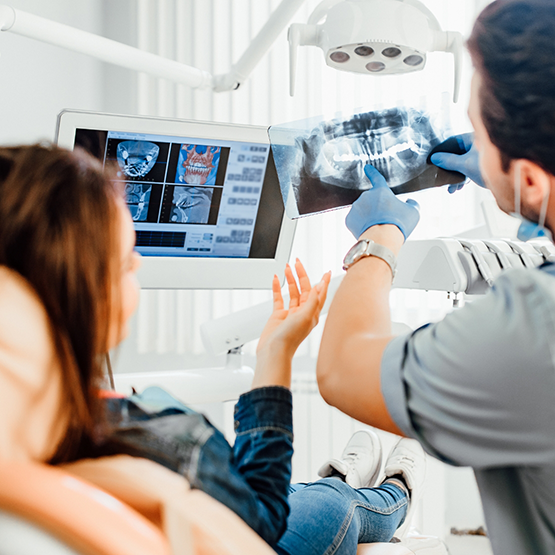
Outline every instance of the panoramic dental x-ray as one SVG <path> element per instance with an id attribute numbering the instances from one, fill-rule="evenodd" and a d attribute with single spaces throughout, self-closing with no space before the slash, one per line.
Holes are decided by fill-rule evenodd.
<path id="1" fill-rule="evenodd" d="M 314 119 L 271 127 L 269 133 L 281 188 L 288 215 L 293 218 L 309 215 L 352 204 L 364 190 L 371 188 L 371 184 L 364 174 L 364 166 L 370 164 L 383 174 L 389 185 L 396 194 L 412 192 L 427 188 L 460 182 L 462 175 L 439 169 L 428 162 L 430 151 L 443 141 L 443 133 L 433 125 L 432 119 L 426 112 L 413 108 L 396 107 L 387 109 L 356 114 L 346 119 L 335 119 L 314 124 Z"/>

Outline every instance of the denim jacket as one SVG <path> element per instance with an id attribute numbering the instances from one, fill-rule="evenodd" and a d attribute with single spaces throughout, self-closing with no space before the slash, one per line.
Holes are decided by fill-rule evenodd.
<path id="1" fill-rule="evenodd" d="M 234 414 L 236 437 L 235 445 L 231 447 L 220 432 L 202 415 L 185 406 L 159 388 L 151 388 L 127 398 L 106 400 L 107 416 L 113 432 L 95 448 L 95 456 L 125 454 L 150 459 L 184 476 L 193 488 L 200 489 L 225 505 L 239 516 L 270 545 L 274 546 L 285 531 L 289 507 L 287 499 L 291 474 L 292 440 L 292 399 L 290 390 L 282 387 L 263 387 L 243 394 L 236 405 Z"/>

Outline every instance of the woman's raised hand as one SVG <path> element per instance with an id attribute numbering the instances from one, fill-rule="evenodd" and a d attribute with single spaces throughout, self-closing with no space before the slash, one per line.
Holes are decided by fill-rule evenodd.
<path id="1" fill-rule="evenodd" d="M 312 287 L 302 263 L 297 259 L 295 267 L 298 278 L 298 285 L 290 265 L 286 265 L 285 274 L 290 295 L 289 308 L 285 308 L 278 277 L 275 276 L 272 284 L 274 309 L 261 335 L 257 350 L 257 365 L 252 388 L 275 385 L 290 387 L 291 375 L 291 361 L 298 347 L 318 322 L 320 313 L 325 302 L 329 283 L 331 278 L 331 272 L 327 272 L 319 283 Z"/>

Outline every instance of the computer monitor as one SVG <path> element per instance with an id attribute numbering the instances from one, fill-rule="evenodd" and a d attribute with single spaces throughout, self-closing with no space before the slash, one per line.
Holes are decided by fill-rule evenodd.
<path id="1" fill-rule="evenodd" d="M 270 288 L 274 273 L 281 276 L 290 255 L 296 224 L 286 217 L 266 128 L 262 127 L 73 111 L 64 111 L 59 115 L 56 136 L 57 145 L 71 149 L 83 147 L 104 162 L 116 165 L 118 178 L 125 182 L 127 202 L 134 221 L 137 237 L 136 248 L 144 257 L 139 279 L 143 288 L 214 289 L 233 289 Z"/>

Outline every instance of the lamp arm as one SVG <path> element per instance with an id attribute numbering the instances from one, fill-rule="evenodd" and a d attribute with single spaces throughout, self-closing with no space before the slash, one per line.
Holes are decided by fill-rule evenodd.
<path id="1" fill-rule="evenodd" d="M 433 12 L 419 0 L 400 0 L 403 2 L 411 5 L 415 7 L 420 11 L 426 15 L 428 19 L 431 24 L 431 28 L 436 31 L 441 31 L 442 29 L 440 24 Z"/>
<path id="2" fill-rule="evenodd" d="M 296 73 L 297 63 L 297 53 L 299 45 L 318 45 L 318 25 L 300 24 L 293 23 L 290 27 L 288 33 L 290 72 L 290 96 L 294 96 L 295 92 Z"/>
<path id="3" fill-rule="evenodd" d="M 460 91 L 462 75 L 462 70 L 463 40 L 463 36 L 458 32 L 449 32 L 449 49 L 448 51 L 452 53 L 454 57 L 454 94 L 453 98 L 455 103 L 458 102 Z"/>
<path id="4" fill-rule="evenodd" d="M 322 0 L 316 7 L 312 13 L 309 17 L 307 24 L 310 25 L 317 25 L 327 14 L 331 7 L 343 0 Z"/>
<path id="5" fill-rule="evenodd" d="M 5 5 L 0 5 L 0 29 L 38 40 L 73 51 L 91 56 L 100 60 L 134 70 L 151 74 L 157 77 L 164 78 L 196 88 L 206 88 L 212 86 L 212 75 L 207 72 L 100 36 L 43 18 Z"/>
<path id="6" fill-rule="evenodd" d="M 434 39 L 430 50 L 446 52 L 453 54 L 454 60 L 454 81 L 453 102 L 458 102 L 460 92 L 462 73 L 463 54 L 464 42 L 462 34 L 455 31 L 442 31 L 438 32 L 434 32 Z"/>
<path id="7" fill-rule="evenodd" d="M 232 67 L 228 73 L 214 76 L 214 91 L 219 92 L 228 91 L 237 89 L 250 75 L 256 66 L 272 46 L 280 34 L 285 28 L 293 16 L 305 0 L 283 0 L 270 16 L 268 20 L 255 37 L 237 62 Z"/>
<path id="8" fill-rule="evenodd" d="M 287 25 L 291 18 L 305 0 L 283 0 L 273 13 L 238 61 L 228 73 L 214 77 L 208 72 L 84 31 L 62 24 L 4 5 L 0 5 L 0 30 L 11 32 L 93 57 L 129 69 L 142 72 L 196 88 L 212 88 L 217 92 L 234 90 L 244 82 Z"/>

